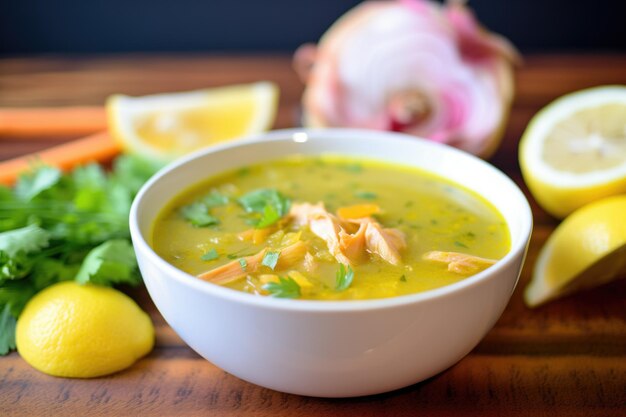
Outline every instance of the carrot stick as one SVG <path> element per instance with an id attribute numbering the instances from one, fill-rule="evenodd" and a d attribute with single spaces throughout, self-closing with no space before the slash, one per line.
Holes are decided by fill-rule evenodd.
<path id="1" fill-rule="evenodd" d="M 61 107 L 59 108 L 0 108 L 0 137 L 37 138 L 83 136 L 107 129 L 106 113 L 103 107 Z"/>
<path id="2" fill-rule="evenodd" d="M 63 170 L 68 170 L 76 166 L 92 162 L 106 162 L 110 160 L 120 152 L 120 146 L 110 136 L 107 132 L 102 132 L 80 139 L 59 145 L 34 153 L 18 157 L 10 160 L 0 161 L 0 184 L 11 185 L 16 181 L 19 174 L 30 169 L 33 163 L 41 163 L 57 167 Z"/>

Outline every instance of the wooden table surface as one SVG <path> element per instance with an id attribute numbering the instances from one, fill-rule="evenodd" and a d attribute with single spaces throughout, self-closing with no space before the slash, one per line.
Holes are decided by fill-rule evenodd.
<path id="1" fill-rule="evenodd" d="M 108 377 L 86 380 L 49 377 L 31 368 L 15 353 L 0 358 L 0 416 L 10 415 L 151 415 L 354 416 L 413 415 L 436 416 L 626 416 L 626 279 L 534 309 L 525 308 L 521 297 L 539 250 L 558 222 L 546 215 L 529 196 L 535 217 L 535 226 L 527 260 L 519 285 L 502 317 L 479 345 L 455 366 L 421 383 L 387 394 L 351 399 L 323 399 L 284 394 L 241 381 L 204 360 L 184 344 L 160 316 L 143 288 L 130 293 L 151 315 L 157 331 L 156 345 L 151 354 L 127 370 Z M 266 79 L 275 81 L 281 88 L 280 108 L 276 128 L 295 126 L 302 87 L 291 69 L 289 56 L 188 56 L 127 55 L 102 57 L 37 57 L 0 59 L 0 107 L 99 105 L 110 93 L 143 94 L 191 89 Z M 537 110 L 563 93 L 601 84 L 626 84 L 626 55 L 529 55 L 517 75 L 517 96 L 503 143 L 491 162 L 511 176 L 526 192 L 517 163 L 517 144 L 528 121 Z M 51 140 L 0 140 L 0 160 L 49 146 Z"/>

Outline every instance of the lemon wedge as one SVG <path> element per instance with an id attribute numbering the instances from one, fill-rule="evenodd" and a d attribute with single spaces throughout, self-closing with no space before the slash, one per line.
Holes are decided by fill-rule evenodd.
<path id="1" fill-rule="evenodd" d="M 269 81 L 256 83 L 237 85 L 177 93 L 170 93 L 137 97 L 114 95 L 109 98 L 106 105 L 110 132 L 127 152 L 138 154 L 151 159 L 167 161 L 201 148 L 218 143 L 261 132 L 270 128 L 274 122 L 278 98 L 278 87 Z"/>
<path id="2" fill-rule="evenodd" d="M 587 203 L 613 195 L 626 193 L 626 86 L 607 86 L 588 89 L 563 96 L 547 106 L 532 119 L 521 140 L 519 156 L 522 173 L 525 181 L 534 197 L 541 207 L 555 217 L 562 218 Z"/>
<path id="3" fill-rule="evenodd" d="M 585 288 L 595 287 L 618 278 L 626 278 L 626 194 L 606 198 L 583 207 L 570 215 L 559 225 L 541 250 L 535 265 L 531 281 L 525 290 L 524 298 L 527 305 L 533 307 L 552 299 L 560 297 Z"/>

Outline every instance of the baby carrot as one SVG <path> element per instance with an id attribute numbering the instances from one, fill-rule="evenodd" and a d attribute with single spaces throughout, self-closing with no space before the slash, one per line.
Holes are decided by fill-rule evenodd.
<path id="1" fill-rule="evenodd" d="M 0 161 L 0 184 L 11 185 L 17 180 L 19 174 L 30 169 L 33 163 L 42 163 L 48 165 L 57 167 L 63 170 L 68 170 L 76 166 L 92 162 L 106 162 L 110 160 L 120 152 L 120 146 L 111 138 L 107 132 L 101 132 L 80 139 L 59 145 L 34 153 L 18 157 L 10 160 Z"/>
<path id="2" fill-rule="evenodd" d="M 0 137 L 25 138 L 70 137 L 76 137 L 94 133 L 107 129 L 106 113 L 103 107 L 91 107 L 83 106 L 81 107 L 37 108 L 0 108 Z"/>

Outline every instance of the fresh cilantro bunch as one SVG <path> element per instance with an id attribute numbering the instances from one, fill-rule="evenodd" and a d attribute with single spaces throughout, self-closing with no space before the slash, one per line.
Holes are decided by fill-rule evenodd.
<path id="1" fill-rule="evenodd" d="M 14 188 L 0 187 L 0 355 L 6 354 L 15 347 L 15 323 L 27 301 L 40 290 L 55 283 L 68 280 L 103 285 L 125 284 L 136 285 L 141 282 L 132 246 L 129 239 L 128 215 L 133 198 L 141 186 L 160 166 L 137 157 L 121 156 L 115 161 L 110 174 L 95 164 L 77 168 L 66 175 L 56 168 L 43 166 L 21 176 Z"/>

